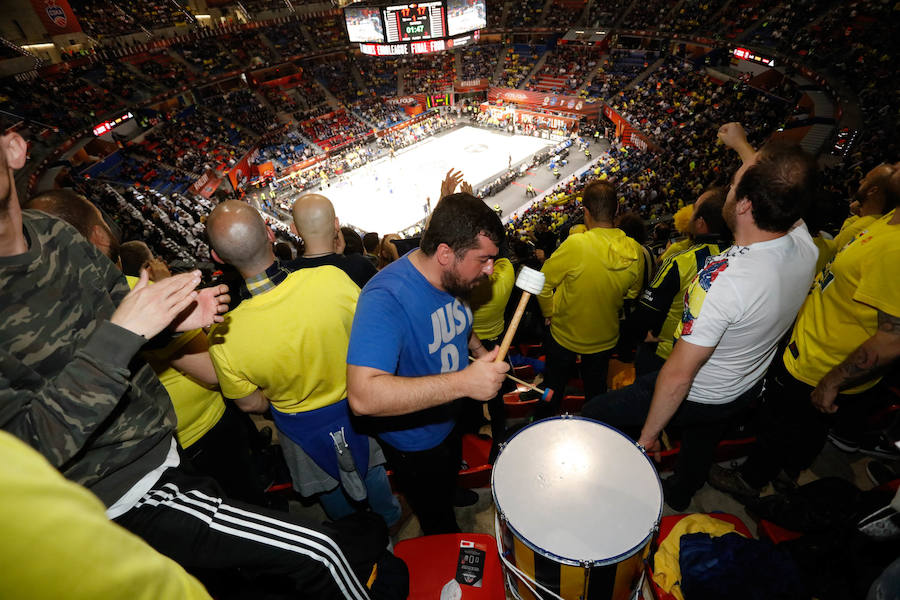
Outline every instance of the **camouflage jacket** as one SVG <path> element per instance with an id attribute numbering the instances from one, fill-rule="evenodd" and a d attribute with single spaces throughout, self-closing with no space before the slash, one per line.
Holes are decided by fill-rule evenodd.
<path id="1" fill-rule="evenodd" d="M 30 244 L 26 254 L 0 258 L 0 426 L 37 449 L 70 480 L 90 488 L 109 507 L 142 477 L 163 462 L 170 446 L 176 420 L 171 401 L 150 366 L 137 355 L 145 339 L 107 321 L 129 289 L 123 276 L 112 263 L 65 222 L 40 212 L 23 210 L 23 225 Z"/>

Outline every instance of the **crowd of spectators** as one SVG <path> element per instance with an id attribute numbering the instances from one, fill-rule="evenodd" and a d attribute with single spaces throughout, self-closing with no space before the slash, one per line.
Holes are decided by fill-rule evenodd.
<path id="1" fill-rule="evenodd" d="M 235 56 L 219 43 L 215 37 L 200 38 L 186 42 L 179 42 L 171 46 L 171 50 L 178 53 L 193 70 L 205 76 L 217 75 L 238 69 L 241 65 L 235 60 Z"/>
<path id="2" fill-rule="evenodd" d="M 27 121 L 50 125 L 58 129 L 58 135 L 61 139 L 65 135 L 80 131 L 92 125 L 86 114 L 74 109 L 70 110 L 59 110 L 57 99 L 46 95 L 47 89 L 32 89 L 30 85 L 26 87 L 13 83 L 0 83 L 0 111 L 11 118 L 19 119 L 14 116 L 19 115 Z M 11 125 L 16 122 L 12 120 Z"/>
<path id="3" fill-rule="evenodd" d="M 277 62 L 277 57 L 271 48 L 265 44 L 256 30 L 244 30 L 220 36 L 220 42 L 233 53 L 238 64 L 256 67 L 268 66 Z"/>
<path id="4" fill-rule="evenodd" d="M 273 161 L 279 175 L 294 164 L 317 156 L 303 136 L 326 149 L 344 147 L 282 184 L 298 191 L 327 187 L 335 180 L 385 154 L 410 145 L 453 125 L 453 119 L 435 114 L 369 142 L 370 128 L 387 129 L 406 119 L 405 112 L 380 97 L 397 93 L 397 72 L 406 70 L 401 83 L 406 93 L 438 90 L 456 75 L 450 53 L 390 61 L 342 56 L 305 63 L 304 77 L 317 79 L 344 105 L 336 110 L 328 105 L 318 83 L 310 79 L 294 87 L 259 89 L 259 94 L 278 111 L 293 114 L 300 127 L 281 136 L 276 117 L 253 89 L 225 91 L 213 85 L 196 92 L 199 106 L 164 119 L 138 144 L 126 146 L 121 163 L 98 177 L 78 182 L 76 186 L 111 217 L 124 239 L 144 239 L 165 261 L 194 263 L 209 259 L 204 223 L 215 203 L 185 190 L 205 169 L 225 170 L 268 130 L 275 139 L 260 146 L 257 162 Z M 614 183 L 621 211 L 633 212 L 650 225 L 664 221 L 710 186 L 725 184 L 738 167 L 738 157 L 715 142 L 718 125 L 730 121 L 741 122 L 755 148 L 786 122 L 800 93 L 786 77 L 761 90 L 739 81 L 717 81 L 696 65 L 672 56 L 628 90 L 628 84 L 659 57 L 653 52 L 614 50 L 584 94 L 608 99 L 614 109 L 661 148 L 658 152 L 628 148 L 616 142 L 581 175 L 565 177 L 538 202 L 512 219 L 506 228 L 517 260 L 539 260 L 518 250 L 538 247 L 546 258 L 583 218 L 578 198 L 587 183 L 600 178 Z M 863 134 L 842 165 L 830 169 L 825 192 L 845 199 L 874 162 L 897 160 L 896 92 L 889 48 L 894 7 L 874 0 L 819 5 L 802 0 L 784 3 L 762 0 L 729 3 L 685 0 L 672 12 L 673 3 L 649 0 L 625 12 L 622 27 L 655 27 L 677 32 L 701 30 L 724 8 L 717 31 L 733 38 L 758 25 L 751 39 L 799 57 L 837 77 L 857 95 L 864 124 Z M 116 72 L 111 62 L 79 67 L 31 83 L 27 94 L 13 86 L 0 88 L 0 105 L 74 131 L 121 104 L 103 90 L 135 102 L 156 91 L 129 72 Z M 209 76 L 258 57 L 262 64 L 274 58 L 265 40 L 291 54 L 306 43 L 268 30 L 263 40 L 256 32 L 181 46 L 177 49 L 197 71 Z M 578 47 L 561 46 L 547 61 L 541 74 L 564 75 L 568 92 L 580 86 L 602 57 Z M 504 64 L 503 84 L 517 88 L 540 57 L 536 47 L 509 46 Z M 182 83 L 186 72 L 171 57 L 161 56 L 135 64 L 142 74 L 173 88 Z M 498 47 L 470 48 L 458 54 L 464 79 L 489 76 Z M 343 43 L 338 17 L 331 15 L 305 25 L 323 48 Z M 265 200 L 266 221 L 285 239 L 300 245 L 282 221 L 289 206 Z M 510 3 L 512 25 L 529 28 L 540 15 L 535 2 Z M 148 2 L 137 3 L 133 17 L 118 9 L 119 19 L 128 23 L 163 10 L 178 20 L 178 10 Z M 518 175 L 512 169 L 477 190 L 482 198 L 497 193 Z M 588 19 L 600 22 L 612 18 L 608 7 L 596 1 Z M 533 157 L 532 166 L 563 152 L 565 143 Z M 582 124 L 581 136 L 591 139 L 592 127 L 614 128 L 602 118 L 597 124 Z M 257 12 L 281 3 L 261 0 L 250 5 Z M 818 10 L 815 24 L 805 23 L 813 7 Z M 544 22 L 557 27 L 565 23 L 550 16 Z M 359 90 L 353 68 L 367 87 Z"/>
<path id="5" fill-rule="evenodd" d="M 486 0 L 487 20 L 487 25 L 488 29 L 495 30 L 501 28 L 503 24 L 503 15 L 505 0 Z"/>
<path id="6" fill-rule="evenodd" d="M 694 198 L 700 190 L 731 171 L 733 158 L 721 147 L 709 142 L 718 121 L 738 121 L 743 123 L 753 143 L 758 143 L 778 128 L 793 108 L 793 104 L 751 88 L 740 82 L 719 83 L 707 76 L 705 72 L 673 57 L 633 89 L 622 92 L 610 100 L 617 112 L 651 137 L 667 152 L 667 170 L 658 174 L 672 188 L 670 193 L 683 200 Z M 704 177 L 695 179 L 701 164 Z"/>
<path id="7" fill-rule="evenodd" d="M 209 95 L 203 98 L 204 105 L 217 114 L 241 126 L 259 134 L 269 131 L 277 127 L 277 119 L 271 110 L 262 103 L 252 90 L 243 88 L 221 94 L 214 90 L 208 90 Z"/>
<path id="8" fill-rule="evenodd" d="M 659 26 L 665 27 L 667 21 L 663 18 L 672 8 L 672 3 L 665 0 L 646 0 L 632 3 L 631 9 L 626 12 L 620 24 L 623 29 L 646 29 L 655 28 Z"/>
<path id="9" fill-rule="evenodd" d="M 341 53 L 301 64 L 303 69 L 321 85 L 342 102 L 348 104 L 356 100 L 361 93 L 351 73 L 352 64 L 348 55 Z"/>
<path id="10" fill-rule="evenodd" d="M 370 97 L 361 99 L 350 105 L 352 111 L 356 114 L 379 130 L 388 128 L 401 122 L 407 119 L 405 111 L 396 104 L 389 104 L 379 97 Z"/>
<path id="11" fill-rule="evenodd" d="M 115 5 L 128 14 L 134 22 L 140 24 L 149 29 L 165 28 L 169 27 L 182 26 L 194 21 L 189 4 L 162 0 L 139 0 Z"/>
<path id="12" fill-rule="evenodd" d="M 273 162 L 276 174 L 296 163 L 300 163 L 313 157 L 315 153 L 313 148 L 305 143 L 297 132 L 289 130 L 283 138 L 277 142 L 263 145 L 258 148 L 258 156 L 256 162 L 261 163 L 268 161 Z"/>
<path id="13" fill-rule="evenodd" d="M 466 47 L 457 54 L 461 63 L 462 75 L 462 80 L 487 79 L 492 79 L 497 63 L 497 58 L 500 53 L 502 47 L 498 44 L 485 44 Z"/>
<path id="14" fill-rule="evenodd" d="M 346 30 L 344 20 L 342 15 L 339 11 L 337 14 L 326 14 L 308 21 L 304 21 L 304 25 L 320 50 L 343 48 L 347 42 Z"/>
<path id="15" fill-rule="evenodd" d="M 378 146 L 384 149 L 398 150 L 416 143 L 443 130 L 453 126 L 455 122 L 452 118 L 440 114 L 432 113 L 426 118 L 408 126 L 391 130 L 378 139 Z"/>
<path id="16" fill-rule="evenodd" d="M 515 44 L 507 47 L 504 59 L 503 70 L 500 74 L 498 84 L 504 87 L 516 88 L 526 79 L 534 66 L 540 58 L 540 54 L 544 51 L 543 47 L 529 45 Z"/>
<path id="17" fill-rule="evenodd" d="M 536 27 L 542 18 L 545 0 L 524 0 L 521 2 L 514 2 L 509 5 L 509 13 L 506 21 L 506 25 L 511 28 L 521 28 Z"/>
<path id="18" fill-rule="evenodd" d="M 371 132 L 370 126 L 355 117 L 343 108 L 339 110 L 299 123 L 303 134 L 325 150 L 339 146 L 353 140 L 358 137 L 365 136 Z"/>
<path id="19" fill-rule="evenodd" d="M 192 71 L 184 66 L 181 62 L 174 59 L 165 51 L 155 51 L 123 58 L 123 61 L 135 66 L 145 78 L 158 83 L 170 89 L 174 89 L 190 83 L 196 79 L 197 75 Z"/>
<path id="20" fill-rule="evenodd" d="M 285 0 L 243 0 L 242 4 L 249 13 L 254 16 L 257 16 L 265 12 L 274 12 L 287 10 L 287 5 Z M 302 4 L 302 0 L 297 2 L 292 2 L 292 4 Z"/>
<path id="21" fill-rule="evenodd" d="M 453 82 L 456 77 L 454 55 L 447 53 L 442 53 L 434 56 L 424 55 L 419 55 L 402 59 L 401 63 L 403 70 L 402 84 L 405 94 L 438 92 L 452 87 Z"/>
<path id="22" fill-rule="evenodd" d="M 184 193 L 196 179 L 196 175 L 163 162 L 147 154 L 137 147 L 128 147 L 121 151 L 121 161 L 99 176 L 98 180 L 110 182 L 125 186 L 132 186 L 163 193 L 175 192 Z"/>
<path id="23" fill-rule="evenodd" d="M 601 51 L 593 46 L 576 44 L 557 45 L 555 50 L 548 55 L 541 70 L 531 80 L 526 89 L 568 94 L 574 93 L 585 81 L 597 67 Z M 549 82 L 545 77 L 550 78 Z"/>
<path id="24" fill-rule="evenodd" d="M 747 2 L 733 2 L 728 4 L 719 16 L 717 28 L 724 32 L 725 38 L 734 39 L 741 37 L 744 32 L 756 25 L 761 24 L 768 13 L 778 5 L 778 0 L 756 0 Z"/>
<path id="25" fill-rule="evenodd" d="M 690 33 L 710 22 L 715 15 L 722 7 L 721 3 L 708 0 L 684 0 L 670 17 L 668 24 L 668 30 L 674 33 Z"/>
<path id="26" fill-rule="evenodd" d="M 544 18 L 542 26 L 558 29 L 566 29 L 573 25 L 580 20 L 583 10 L 587 2 L 583 0 L 554 0 Z"/>
<path id="27" fill-rule="evenodd" d="M 397 74 L 400 68 L 400 59 L 393 57 L 373 57 L 365 55 L 359 55 L 352 58 L 354 67 L 359 75 L 366 89 L 378 96 L 387 97 L 397 95 L 398 85 L 398 79 Z"/>
<path id="28" fill-rule="evenodd" d="M 635 77 L 648 68 L 658 57 L 659 53 L 655 51 L 641 50 L 613 49 L 603 61 L 601 66 L 595 74 L 585 91 L 585 96 L 604 98 L 608 98 L 612 95 L 621 91 L 626 85 L 630 84 Z"/>
<path id="29" fill-rule="evenodd" d="M 307 54 L 311 51 L 312 47 L 303 32 L 302 26 L 297 22 L 284 23 L 274 24 L 267 26 L 262 34 L 266 37 L 279 54 L 282 60 L 287 60 Z"/>
<path id="30" fill-rule="evenodd" d="M 156 156 L 159 161 L 200 176 L 208 169 L 220 172 L 224 172 L 235 164 L 249 149 L 254 141 L 253 137 L 219 117 L 215 116 L 204 109 L 191 107 L 176 114 L 170 115 L 161 123 L 149 131 L 139 146 L 142 151 L 152 156 Z"/>
<path id="31" fill-rule="evenodd" d="M 600 27 L 602 26 L 609 27 L 613 25 L 617 17 L 617 5 L 610 3 L 593 1 L 589 7 L 584 20 L 586 25 L 590 27 Z"/>
<path id="32" fill-rule="evenodd" d="M 140 31 L 140 24 L 130 15 L 117 5 L 104 2 L 95 2 L 88 0 L 71 0 L 70 5 L 83 30 L 93 37 L 102 40 L 108 37 L 112 37 L 134 33 Z M 148 25 L 153 26 L 150 22 Z"/>
<path id="33" fill-rule="evenodd" d="M 166 90 L 158 84 L 135 73 L 127 68 L 109 63 L 102 63 L 95 66 L 86 68 L 82 71 L 81 76 L 99 88 L 112 91 L 115 95 L 131 103 L 138 103 Z"/>

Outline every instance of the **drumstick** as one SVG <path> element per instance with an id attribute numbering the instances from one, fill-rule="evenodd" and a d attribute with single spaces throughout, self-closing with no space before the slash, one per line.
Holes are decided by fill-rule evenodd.
<path id="1" fill-rule="evenodd" d="M 523 293 L 500 347 L 495 363 L 504 361 L 518 326 L 523 315 L 527 304 L 531 296 L 540 294 L 543 289 L 545 280 L 545 275 L 541 272 L 523 265 L 518 275 L 515 283 L 516 287 L 522 289 Z"/>
<path id="2" fill-rule="evenodd" d="M 549 388 L 545 389 L 541 389 L 533 384 L 518 378 L 507 372 L 506 377 L 513 381 L 522 385 L 533 391 L 540 393 L 542 401 L 549 401 L 553 394 L 553 390 Z M 469 361 L 475 361 L 475 357 L 469 356 Z"/>
<path id="3" fill-rule="evenodd" d="M 672 447 L 669 437 L 665 430 L 661 431 L 660 439 L 661 443 L 664 450 L 670 450 Z"/>

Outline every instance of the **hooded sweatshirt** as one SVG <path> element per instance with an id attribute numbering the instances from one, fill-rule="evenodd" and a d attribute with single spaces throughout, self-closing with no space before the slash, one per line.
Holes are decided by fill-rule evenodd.
<path id="1" fill-rule="evenodd" d="M 545 285 L 538 299 L 544 316 L 552 319 L 550 328 L 552 337 L 564 348 L 579 354 L 591 354 L 611 349 L 617 344 L 619 332 L 619 316 L 624 300 L 636 298 L 640 292 L 643 279 L 644 262 L 640 245 L 617 228 L 593 228 L 582 234 L 568 237 L 544 264 Z"/>

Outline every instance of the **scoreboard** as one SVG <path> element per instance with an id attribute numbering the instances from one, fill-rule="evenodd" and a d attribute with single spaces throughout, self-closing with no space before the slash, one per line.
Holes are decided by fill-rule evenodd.
<path id="1" fill-rule="evenodd" d="M 405 4 L 389 6 L 383 9 L 386 39 L 388 43 L 408 42 L 443 38 L 446 34 L 446 17 L 443 2 L 439 0 L 429 2 Z"/>
<path id="2" fill-rule="evenodd" d="M 362 53 L 380 55 L 415 54 L 445 50 L 478 40 L 480 30 L 487 25 L 485 0 L 428 0 L 423 2 L 394 4 L 374 2 L 362 2 L 350 4 L 343 9 L 348 36 L 351 42 L 359 42 Z"/>

